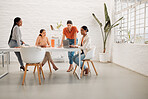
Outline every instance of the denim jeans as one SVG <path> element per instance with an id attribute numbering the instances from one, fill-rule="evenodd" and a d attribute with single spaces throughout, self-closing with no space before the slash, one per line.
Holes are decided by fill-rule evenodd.
<path id="1" fill-rule="evenodd" d="M 72 59 L 74 55 L 75 52 L 74 51 L 70 51 L 69 53 L 68 51 L 69 64 L 73 64 L 73 60 Z M 74 45 L 74 39 L 69 39 L 67 37 L 67 40 L 69 40 L 69 45 Z M 78 39 L 76 39 L 76 45 L 78 43 Z"/>
<path id="2" fill-rule="evenodd" d="M 73 60 L 75 64 L 76 63 L 78 67 L 79 65 L 79 54 L 75 54 L 77 55 L 73 56 Z M 81 54 L 80 58 L 81 56 L 81 61 L 80 63 L 81 67 L 80 65 L 81 69 L 83 64 L 82 60 L 85 58 L 85 54 Z M 86 69 L 86 66 L 84 64 L 84 69 Z"/>
<path id="3" fill-rule="evenodd" d="M 20 66 L 24 66 L 20 52 L 15 52 L 16 55 L 18 59 Z M 11 40 L 8 45 L 10 46 L 10 48 L 18 47 L 17 42 L 16 40 Z"/>

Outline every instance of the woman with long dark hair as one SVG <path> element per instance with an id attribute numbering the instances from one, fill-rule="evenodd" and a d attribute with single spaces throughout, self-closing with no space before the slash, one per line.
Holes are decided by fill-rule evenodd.
<path id="1" fill-rule="evenodd" d="M 22 38 L 22 36 L 20 28 L 21 25 L 22 27 L 22 21 L 20 17 L 16 17 L 14 20 L 14 23 L 12 27 L 11 32 L 9 39 L 8 44 L 10 47 L 11 48 L 18 48 L 22 45 L 25 44 L 22 40 L 21 36 Z M 21 70 L 25 71 L 25 69 L 21 56 L 20 52 L 15 52 L 16 55 L 18 59 L 20 66 L 20 70 L 23 69 Z"/>
<path id="2" fill-rule="evenodd" d="M 75 48 L 80 48 L 82 50 L 81 55 L 81 61 L 80 64 L 81 62 L 80 66 L 82 70 L 82 66 L 83 62 L 82 61 L 85 57 L 87 53 L 91 48 L 91 42 L 90 38 L 87 34 L 89 30 L 88 30 L 87 26 L 82 26 L 81 28 L 81 32 L 82 38 L 81 38 L 79 43 L 78 46 L 74 45 L 69 46 Z M 79 54 L 75 54 L 77 55 L 73 56 L 73 60 L 75 64 L 76 63 L 79 67 Z M 84 64 L 84 71 L 86 75 L 89 73 L 89 68 L 87 68 Z"/>
<path id="3" fill-rule="evenodd" d="M 36 44 L 34 45 L 39 46 L 44 48 L 49 47 L 50 47 L 50 43 L 47 36 L 46 37 L 46 33 L 45 29 L 41 29 L 40 32 L 39 36 L 37 37 Z M 49 52 L 47 52 L 46 51 L 45 56 L 43 60 L 41 65 L 44 66 L 44 65 L 48 60 L 52 65 L 54 70 L 57 71 L 58 69 L 54 63 L 51 56 Z"/>

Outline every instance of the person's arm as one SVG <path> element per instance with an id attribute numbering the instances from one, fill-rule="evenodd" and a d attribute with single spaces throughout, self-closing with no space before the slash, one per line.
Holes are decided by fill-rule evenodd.
<path id="1" fill-rule="evenodd" d="M 88 48 L 86 47 L 89 46 L 90 42 L 90 38 L 88 37 L 86 41 L 83 45 L 84 46 L 79 46 L 77 47 L 83 50 Z"/>
<path id="2" fill-rule="evenodd" d="M 24 44 L 26 43 L 22 40 L 19 40 Z"/>
<path id="3" fill-rule="evenodd" d="M 50 43 L 48 38 L 47 36 L 47 41 L 48 47 L 50 47 Z"/>
<path id="4" fill-rule="evenodd" d="M 76 45 L 77 35 L 78 31 L 79 32 L 77 28 L 78 27 L 75 27 L 74 32 L 74 45 Z"/>
<path id="5" fill-rule="evenodd" d="M 77 33 L 74 33 L 74 45 L 76 45 Z"/>
<path id="6" fill-rule="evenodd" d="M 70 45 L 70 47 L 75 48 L 79 48 L 77 47 L 82 45 L 81 44 L 82 39 L 81 37 L 78 41 L 78 45 Z"/>
<path id="7" fill-rule="evenodd" d="M 63 40 L 65 40 L 65 34 L 63 34 L 60 47 L 64 46 L 63 45 Z"/>
<path id="8" fill-rule="evenodd" d="M 83 44 L 83 46 L 72 45 L 69 47 L 78 48 L 83 49 L 81 50 L 87 49 L 87 45 L 88 47 L 90 43 L 90 38 L 86 39 L 88 40 Z"/>
<path id="9" fill-rule="evenodd" d="M 39 46 L 39 37 L 37 37 L 35 45 L 38 46 Z"/>
<path id="10" fill-rule="evenodd" d="M 15 38 L 17 42 L 18 47 L 22 46 L 21 45 L 21 39 L 20 35 L 21 37 L 19 27 L 15 27 L 14 30 L 15 35 L 14 33 L 15 37 Z"/>

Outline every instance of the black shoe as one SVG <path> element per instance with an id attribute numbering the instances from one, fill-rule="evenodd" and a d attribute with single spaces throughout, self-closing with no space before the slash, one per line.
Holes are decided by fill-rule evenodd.
<path id="1" fill-rule="evenodd" d="M 21 65 L 20 70 L 23 69 L 21 70 L 25 71 L 25 67 L 23 65 L 22 67 Z M 27 71 L 28 71 L 28 70 L 27 69 Z"/>

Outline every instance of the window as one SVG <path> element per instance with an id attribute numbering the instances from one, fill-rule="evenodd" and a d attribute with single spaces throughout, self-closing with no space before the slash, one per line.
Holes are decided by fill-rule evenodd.
<path id="1" fill-rule="evenodd" d="M 119 19 L 120 17 L 124 17 L 124 18 L 121 22 L 119 26 L 115 28 L 115 40 L 116 42 L 129 43 L 145 43 L 143 42 L 148 41 L 148 0 L 115 0 L 115 20 Z"/>
<path id="2" fill-rule="evenodd" d="M 148 1 L 146 4 L 146 15 L 145 18 L 146 16 L 145 21 L 145 41 L 148 41 Z"/>

